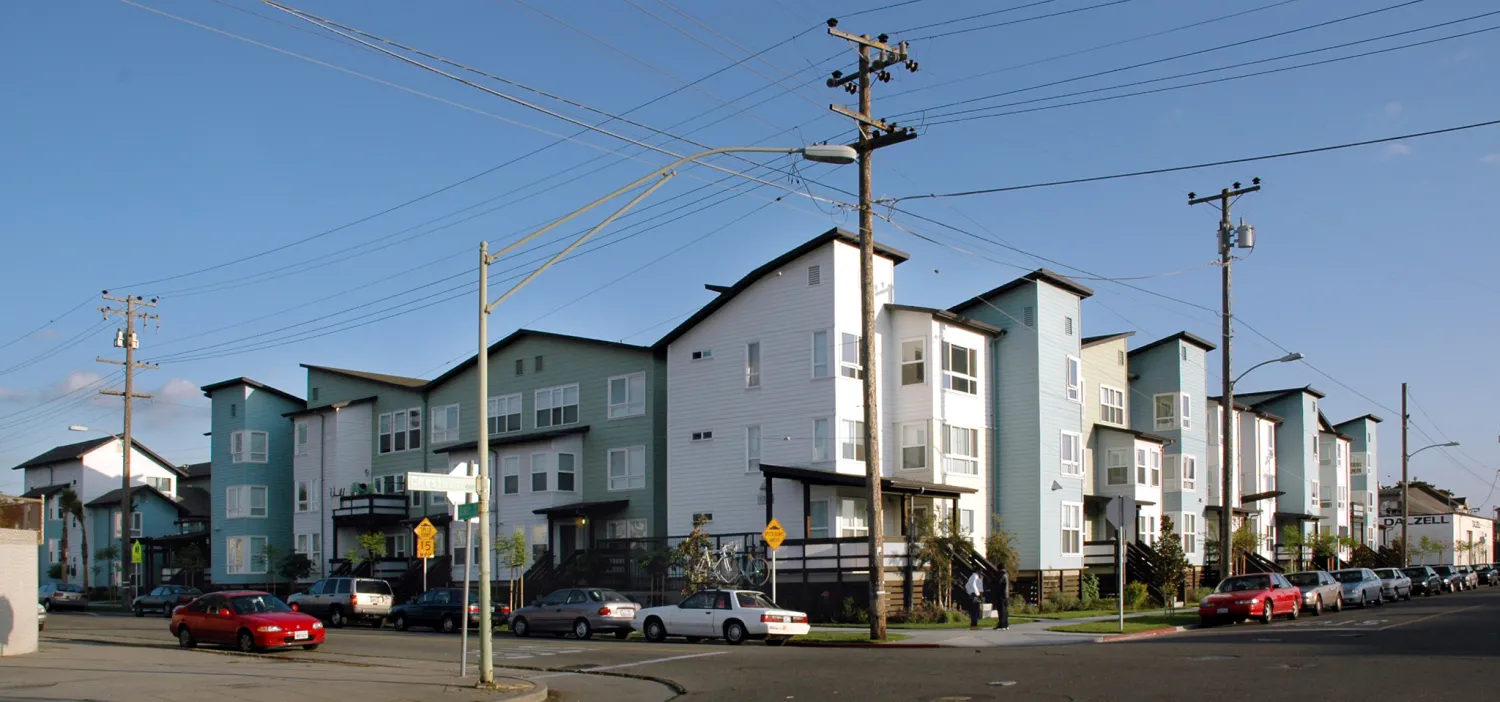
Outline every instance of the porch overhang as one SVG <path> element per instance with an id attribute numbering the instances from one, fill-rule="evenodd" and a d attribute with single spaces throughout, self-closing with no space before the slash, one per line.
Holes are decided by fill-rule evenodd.
<path id="1" fill-rule="evenodd" d="M 528 443 L 579 434 L 584 434 L 590 431 L 590 425 L 573 425 L 562 428 L 516 434 L 492 435 L 488 441 L 489 448 L 494 449 L 503 446 Z M 477 449 L 477 441 L 472 440 L 435 447 L 431 452 L 444 454 L 458 452 L 473 451 Z"/>
<path id="2" fill-rule="evenodd" d="M 1268 491 L 1264 492 L 1241 496 L 1240 500 L 1242 504 L 1261 501 L 1267 499 L 1276 498 L 1285 494 L 1285 491 Z"/>
<path id="3" fill-rule="evenodd" d="M 1231 509 L 1234 514 L 1241 516 L 1248 516 L 1252 514 L 1252 511 L 1239 507 L 1235 507 Z M 1205 505 L 1205 512 L 1212 512 L 1216 514 L 1222 511 L 1222 505 Z"/>
<path id="4" fill-rule="evenodd" d="M 576 516 L 586 516 L 614 512 L 624 509 L 629 505 L 629 499 L 618 499 L 614 500 L 586 501 L 546 507 L 533 510 L 533 514 L 546 515 L 551 519 L 559 517 Z"/>
<path id="5" fill-rule="evenodd" d="M 838 473 L 814 469 L 761 464 L 760 469 L 764 477 L 772 479 L 790 480 L 812 485 L 855 487 L 866 487 L 868 483 L 866 476 Z M 881 478 L 882 492 L 898 494 L 947 498 L 956 498 L 962 495 L 978 493 L 977 489 L 967 487 L 896 478 Z"/>

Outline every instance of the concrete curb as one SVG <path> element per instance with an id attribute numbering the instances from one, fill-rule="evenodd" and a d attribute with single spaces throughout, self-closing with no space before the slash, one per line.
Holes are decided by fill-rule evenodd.
<path id="1" fill-rule="evenodd" d="M 813 641 L 799 642 L 794 640 L 786 642 L 785 646 L 792 647 L 825 648 L 872 648 L 887 649 L 896 648 L 921 649 L 942 648 L 939 643 L 901 643 L 845 642 L 828 641 L 824 642 Z"/>
<path id="2" fill-rule="evenodd" d="M 1111 643 L 1122 642 L 1168 635 L 1199 628 L 1196 624 L 1171 627 L 1142 632 L 1105 636 L 1095 639 L 1095 643 Z"/>

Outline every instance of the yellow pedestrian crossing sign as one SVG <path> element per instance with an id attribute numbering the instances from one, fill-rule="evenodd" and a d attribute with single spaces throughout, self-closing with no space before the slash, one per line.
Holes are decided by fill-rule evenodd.
<path id="1" fill-rule="evenodd" d="M 786 537 L 786 533 L 782 526 L 777 519 L 772 518 L 763 532 L 762 535 L 769 548 L 773 550 L 779 549 Z"/>
<path id="2" fill-rule="evenodd" d="M 131 556 L 131 560 L 132 564 L 141 564 L 143 561 L 143 549 L 142 544 L 138 541 L 132 543 Z"/>
<path id="3" fill-rule="evenodd" d="M 424 518 L 414 530 L 415 534 L 422 539 L 432 539 L 438 531 L 428 518 Z"/>

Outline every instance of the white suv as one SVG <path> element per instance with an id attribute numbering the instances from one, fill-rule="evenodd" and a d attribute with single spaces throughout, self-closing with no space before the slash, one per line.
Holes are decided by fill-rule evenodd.
<path id="1" fill-rule="evenodd" d="M 393 604 L 393 594 L 388 582 L 379 579 L 359 578 L 327 578 L 316 582 L 307 592 L 294 594 L 287 600 L 292 609 L 327 620 L 331 627 L 340 628 L 350 621 L 367 621 L 377 628 L 382 626 Z"/>

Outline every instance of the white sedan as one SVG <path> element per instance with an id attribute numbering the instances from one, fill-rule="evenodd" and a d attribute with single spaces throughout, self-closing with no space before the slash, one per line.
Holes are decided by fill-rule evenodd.
<path id="1" fill-rule="evenodd" d="M 648 641 L 662 642 L 669 636 L 680 636 L 692 641 L 708 638 L 722 638 L 732 645 L 738 645 L 749 639 L 763 639 L 770 645 L 781 645 L 794 636 L 807 634 L 810 629 L 806 613 L 779 608 L 760 592 L 741 590 L 705 590 L 694 593 L 678 604 L 638 610 L 633 621 L 633 629 L 643 632 Z"/>

